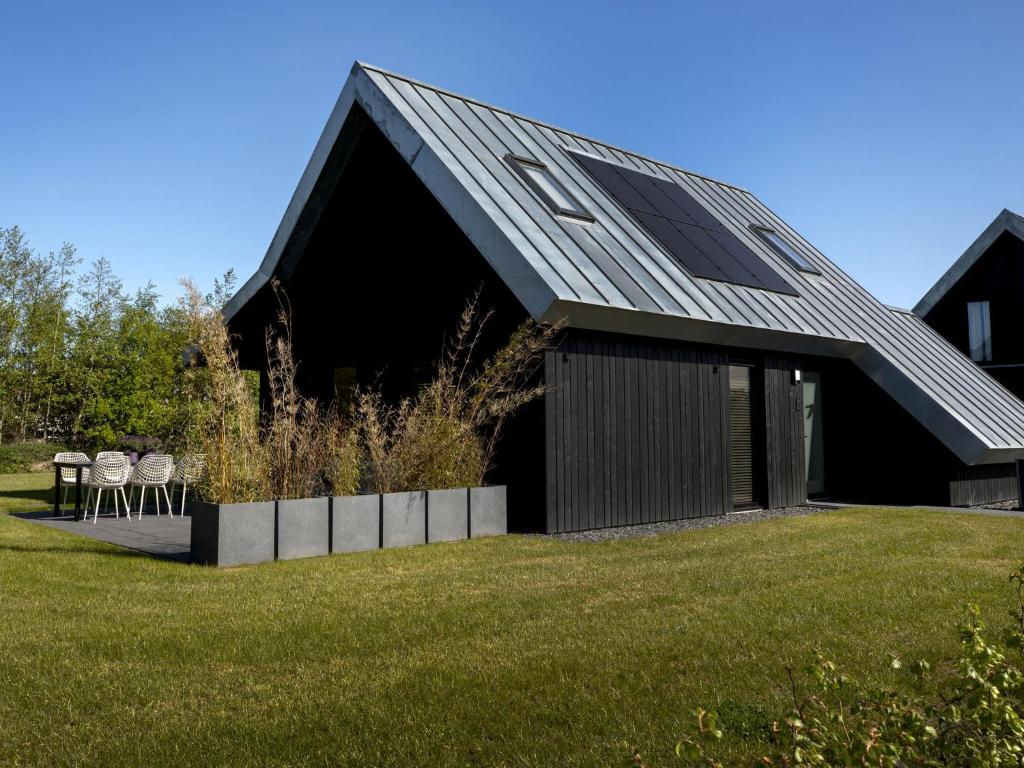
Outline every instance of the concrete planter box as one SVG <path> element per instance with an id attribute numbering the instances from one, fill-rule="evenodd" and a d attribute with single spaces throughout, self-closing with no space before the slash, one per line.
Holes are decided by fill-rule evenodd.
<path id="1" fill-rule="evenodd" d="M 277 559 L 285 560 L 326 555 L 329 551 L 330 529 L 330 497 L 282 500 L 277 503 Z"/>
<path id="2" fill-rule="evenodd" d="M 215 504 L 196 502 L 193 508 L 191 523 L 191 553 L 193 562 L 224 567 L 269 562 L 275 559 L 275 501 L 231 504 Z"/>
<path id="3" fill-rule="evenodd" d="M 192 562 L 224 567 L 323 555 L 331 552 L 350 552 L 505 534 L 507 530 L 506 491 L 504 486 L 481 487 L 339 497 L 329 497 L 222 505 L 196 502 L 192 515 L 191 540 Z"/>
<path id="4" fill-rule="evenodd" d="M 381 545 L 385 548 L 400 547 L 426 543 L 426 491 L 421 491 L 382 494 L 382 522 Z"/>
<path id="5" fill-rule="evenodd" d="M 452 541 L 468 538 L 468 491 L 464 488 L 437 490 L 427 491 L 427 542 Z"/>
<path id="6" fill-rule="evenodd" d="M 332 552 L 342 553 L 378 549 L 380 545 L 380 495 L 369 495 L 334 497 L 332 501 L 333 506 L 332 521 Z"/>
<path id="7" fill-rule="evenodd" d="M 505 485 L 469 488 L 470 536 L 473 538 L 507 534 L 506 489 Z"/>

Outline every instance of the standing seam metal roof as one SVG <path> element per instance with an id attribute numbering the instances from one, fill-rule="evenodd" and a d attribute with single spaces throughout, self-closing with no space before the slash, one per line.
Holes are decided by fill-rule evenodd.
<path id="1" fill-rule="evenodd" d="M 566 316 L 572 325 L 675 338 L 849 357 L 966 463 L 1005 461 L 1024 455 L 1024 405 L 911 314 L 886 308 L 748 191 L 374 67 L 356 63 L 261 268 L 231 302 L 226 313 L 233 314 L 274 271 L 282 249 L 351 106 L 359 103 L 537 320 Z M 580 152 L 678 183 L 800 293 L 797 297 L 693 277 L 652 238 L 565 151 Z M 510 153 L 541 161 L 596 219 L 591 225 L 555 216 L 503 159 Z M 800 272 L 750 230 L 751 223 L 775 228 L 821 275 Z"/>

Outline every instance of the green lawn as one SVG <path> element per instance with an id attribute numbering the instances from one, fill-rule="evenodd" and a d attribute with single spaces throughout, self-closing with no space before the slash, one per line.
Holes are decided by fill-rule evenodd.
<path id="1" fill-rule="evenodd" d="M 0 474 L 0 515 L 12 512 L 20 512 L 44 509 L 53 502 L 53 491 L 54 479 L 52 474 L 47 473 Z M 69 501 L 73 501 L 74 488 L 69 496 Z"/>
<path id="2" fill-rule="evenodd" d="M 855 510 L 621 542 L 583 545 L 516 536 L 222 570 L 162 562 L 0 514 L 0 763 L 15 765 L 409 765 L 564 766 L 621 765 L 635 746 L 652 766 L 670 764 L 670 751 L 698 705 L 719 709 L 737 751 L 751 750 L 758 733 L 785 701 L 784 664 L 804 664 L 818 646 L 862 676 L 884 680 L 886 653 L 933 658 L 953 652 L 964 602 L 977 601 L 995 626 L 1002 626 L 1011 603 L 1006 574 L 1024 558 L 1024 521 L 928 512 Z M 18 497 L 39 504 L 49 477 L 1 477 L 3 506 L 20 509 Z"/>

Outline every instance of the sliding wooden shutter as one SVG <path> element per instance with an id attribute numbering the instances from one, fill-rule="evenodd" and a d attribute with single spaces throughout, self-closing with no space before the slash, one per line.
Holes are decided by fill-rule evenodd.
<path id="1" fill-rule="evenodd" d="M 753 504 L 753 462 L 752 439 L 751 384 L 751 370 L 745 366 L 730 365 L 729 371 L 730 413 L 730 466 L 732 485 L 733 507 L 743 507 Z"/>

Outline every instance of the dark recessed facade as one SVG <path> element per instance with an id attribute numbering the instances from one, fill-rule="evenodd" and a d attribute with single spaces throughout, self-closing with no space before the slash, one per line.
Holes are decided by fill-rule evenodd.
<path id="1" fill-rule="evenodd" d="M 1004 209 L 913 309 L 921 318 L 961 352 L 1019 397 L 1024 397 L 1024 336 L 1020 333 L 1022 308 L 1024 304 L 1024 217 Z"/>

